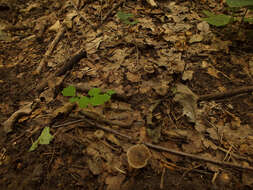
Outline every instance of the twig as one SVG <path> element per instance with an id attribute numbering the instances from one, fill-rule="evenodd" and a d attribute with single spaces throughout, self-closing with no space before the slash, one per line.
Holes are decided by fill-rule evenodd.
<path id="1" fill-rule="evenodd" d="M 249 171 L 253 171 L 253 169 L 252 167 L 248 167 L 240 165 L 234 164 L 227 162 L 220 161 L 216 160 L 213 160 L 199 156 L 183 152 L 170 149 L 168 149 L 164 147 L 156 145 L 154 145 L 150 143 L 143 143 L 147 146 L 151 148 L 152 148 L 163 151 L 168 152 L 172 154 L 188 157 L 197 160 L 205 161 L 207 162 L 219 165 L 222 165 L 235 168 L 244 169 Z"/>
<path id="2" fill-rule="evenodd" d="M 42 69 L 45 65 L 49 57 L 52 53 L 54 49 L 62 37 L 65 32 L 66 28 L 65 30 L 65 27 L 61 27 L 61 28 L 56 35 L 54 39 L 49 46 L 44 56 L 40 62 L 39 65 L 35 71 L 34 74 L 40 74 Z"/>
<path id="3" fill-rule="evenodd" d="M 122 0 L 120 1 L 108 11 L 106 15 L 101 19 L 101 23 L 99 23 L 96 27 L 97 30 L 107 19 L 112 13 L 112 12 L 120 7 L 126 0 Z"/>
<path id="4" fill-rule="evenodd" d="M 83 58 L 86 57 L 86 52 L 83 50 L 81 50 L 78 52 L 69 59 L 66 59 L 65 63 L 54 73 L 53 73 L 48 76 L 44 77 L 44 80 L 37 86 L 36 91 L 38 93 L 40 93 L 47 85 L 49 81 L 54 80 L 54 78 L 62 75 L 66 73 L 66 71 L 70 70 L 76 64 Z"/>
<path id="5" fill-rule="evenodd" d="M 215 100 L 224 98 L 234 96 L 239 94 L 253 92 L 253 86 L 246 86 L 248 87 L 244 87 L 229 91 L 225 92 L 221 92 L 215 93 L 204 95 L 199 96 L 198 101 L 202 101 Z"/>
<path id="6" fill-rule="evenodd" d="M 82 110 L 80 113 L 81 114 L 96 121 L 105 123 L 109 125 L 117 125 L 121 127 L 130 127 L 132 123 L 128 123 L 117 121 L 113 121 L 109 120 L 102 116 L 98 114 L 95 114 L 92 112 Z"/>
<path id="7" fill-rule="evenodd" d="M 234 168 L 242 169 L 246 170 L 251 171 L 253 172 L 253 167 L 249 167 L 236 164 L 234 164 L 227 162 L 216 160 L 214 160 L 199 156 L 183 152 L 170 149 L 160 146 L 152 144 L 147 142 L 143 142 L 145 145 L 151 148 L 162 151 L 169 152 L 169 153 L 177 155 L 191 158 L 197 160 L 199 160 L 211 163 L 218 165 L 231 167 Z M 83 121 L 94 127 L 96 127 L 106 131 L 114 134 L 125 138 L 132 141 L 133 140 L 134 140 L 133 138 L 127 135 L 121 133 L 117 131 L 103 126 L 97 123 L 93 123 L 93 122 L 86 119 L 83 119 Z"/>
<path id="8" fill-rule="evenodd" d="M 97 123 L 94 123 L 86 119 L 84 119 L 84 121 L 91 125 L 91 126 L 99 128 L 106 131 L 117 135 L 128 139 L 129 140 L 133 140 L 133 138 L 127 135 L 121 133 L 117 131 L 103 126 Z"/>
<path id="9" fill-rule="evenodd" d="M 252 159 L 247 158 L 236 154 L 232 152 L 230 152 L 231 155 L 237 159 L 242 160 L 253 162 Z M 226 153 L 229 151 L 223 148 L 218 146 L 217 148 L 222 151 Z"/>
<path id="10" fill-rule="evenodd" d="M 79 16 L 80 17 L 92 27 L 92 29 L 96 30 L 94 29 L 96 29 L 94 25 L 86 18 L 81 14 L 76 6 L 72 0 L 70 0 L 71 3 L 75 10 Z"/>
<path id="11" fill-rule="evenodd" d="M 248 11 L 248 9 L 247 7 L 242 17 L 238 28 L 238 32 L 237 32 L 239 36 L 239 32 L 241 28 L 242 23 L 243 25 L 244 19 Z"/>
<path id="12" fill-rule="evenodd" d="M 160 189 L 163 189 L 164 187 L 164 178 L 166 169 L 167 168 L 163 167 L 161 178 L 160 183 Z"/>
<path id="13" fill-rule="evenodd" d="M 84 119 L 80 119 L 75 121 L 65 123 L 63 124 L 55 125 L 51 127 L 53 128 L 59 128 L 60 127 L 69 125 L 79 123 L 84 121 Z"/>
<path id="14" fill-rule="evenodd" d="M 55 76 L 60 76 L 66 73 L 67 71 L 72 69 L 75 64 L 79 62 L 82 58 L 86 57 L 87 55 L 85 50 L 82 49 L 79 51 L 63 64 L 61 68 L 56 71 Z"/>

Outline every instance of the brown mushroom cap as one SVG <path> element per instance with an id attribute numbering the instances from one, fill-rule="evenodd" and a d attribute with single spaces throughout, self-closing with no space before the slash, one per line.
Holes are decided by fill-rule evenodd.
<path id="1" fill-rule="evenodd" d="M 127 150 L 127 157 L 129 165 L 133 168 L 142 168 L 146 166 L 148 161 L 151 156 L 151 154 L 149 150 L 146 146 L 142 144 L 138 144 L 131 147 Z"/>

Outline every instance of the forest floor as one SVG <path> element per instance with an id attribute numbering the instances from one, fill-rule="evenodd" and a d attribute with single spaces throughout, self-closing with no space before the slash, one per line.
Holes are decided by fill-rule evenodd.
<path id="1" fill-rule="evenodd" d="M 204 9 L 218 14 L 226 12 L 226 4 L 221 1 L 209 0 L 181 1 L 87 0 L 54 1 L 50 0 L 2 0 L 0 6 L 0 189 L 11 190 L 53 190 L 58 189 L 119 190 L 197 189 L 253 189 L 253 181 L 253 38 L 249 35 L 253 28 L 251 24 L 232 23 L 225 27 L 215 27 L 202 20 Z M 92 91 L 100 89 L 101 97 L 106 96 L 108 101 L 85 107 L 83 101 L 69 102 L 70 97 L 63 96 L 63 89 L 68 90 L 74 87 L 79 97 L 86 96 L 86 100 L 92 99 Z M 114 90 L 114 94 L 108 94 L 108 90 Z M 133 163 L 143 165 L 134 168 Z"/>

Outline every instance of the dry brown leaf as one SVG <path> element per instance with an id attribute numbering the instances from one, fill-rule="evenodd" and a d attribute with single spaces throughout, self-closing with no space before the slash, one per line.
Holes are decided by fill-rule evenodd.
<path id="1" fill-rule="evenodd" d="M 182 80 L 185 80 L 183 81 L 188 80 L 192 80 L 193 74 L 194 72 L 191 70 L 186 70 L 188 71 L 184 71 L 182 78 Z"/>
<path id="2" fill-rule="evenodd" d="M 196 34 L 194 35 L 190 38 L 189 43 L 201 42 L 204 38 L 203 35 L 199 34 Z"/>
<path id="3" fill-rule="evenodd" d="M 112 109 L 124 111 L 133 111 L 131 107 L 131 104 L 130 104 L 123 102 L 114 102 L 110 104 Z"/>
<path id="4" fill-rule="evenodd" d="M 155 1 L 153 0 L 146 0 L 148 4 L 149 4 L 153 7 L 157 7 L 157 5 Z"/>
<path id="5" fill-rule="evenodd" d="M 107 136 L 106 134 L 106 139 L 112 143 L 116 144 L 116 145 L 120 146 L 121 144 L 117 137 L 116 136 L 112 134 L 108 134 Z"/>
<path id="6" fill-rule="evenodd" d="M 58 32 L 60 30 L 61 26 L 60 21 L 58 20 L 54 23 L 56 24 L 54 24 L 48 29 L 49 31 Z"/>
<path id="7" fill-rule="evenodd" d="M 242 181 L 244 185 L 251 186 L 253 183 L 253 176 L 252 172 L 249 172 L 243 171 L 242 176 Z"/>
<path id="8" fill-rule="evenodd" d="M 99 47 L 101 42 L 104 40 L 104 37 L 102 36 L 98 37 L 92 37 L 89 39 L 87 39 L 87 42 L 85 44 L 85 50 L 87 53 L 88 54 L 92 54 L 96 52 Z"/>
<path id="9" fill-rule="evenodd" d="M 126 176 L 122 174 L 118 174 L 117 176 L 109 176 L 105 179 L 105 183 L 107 184 L 106 190 L 117 190 L 121 189 L 121 186 L 126 177 Z"/>
<path id="10" fill-rule="evenodd" d="M 62 106 L 58 108 L 55 110 L 54 111 L 52 114 L 53 119 L 54 118 L 60 115 L 66 115 L 71 112 L 74 107 L 75 107 L 75 103 L 72 103 L 68 102 L 66 103 Z"/>
<path id="11" fill-rule="evenodd" d="M 208 169 L 214 172 L 219 172 L 220 168 L 220 167 L 214 164 L 206 162 L 206 167 L 207 165 Z M 207 159 L 216 160 L 217 158 L 211 154 L 209 153 L 205 153 L 201 154 L 201 156 Z"/>
<path id="12" fill-rule="evenodd" d="M 183 107 L 183 114 L 186 115 L 189 119 L 189 121 L 194 123 L 196 122 L 196 118 L 197 100 L 197 95 L 196 95 L 186 86 L 182 84 L 177 84 L 176 87 L 175 91 L 175 95 L 174 100 L 180 103 Z"/>
<path id="13" fill-rule="evenodd" d="M 96 159 L 88 158 L 87 163 L 88 166 L 90 171 L 91 171 L 93 175 L 98 175 L 102 173 L 103 171 L 103 163 L 101 159 L 97 158 Z"/>
<path id="14" fill-rule="evenodd" d="M 185 152 L 190 153 L 197 153 L 202 152 L 204 148 L 202 144 L 202 137 L 199 133 L 195 133 L 191 131 L 188 131 L 187 136 L 187 138 L 188 144 L 183 144 L 182 147 Z"/>
<path id="15" fill-rule="evenodd" d="M 137 74 L 132 74 L 134 73 L 127 72 L 126 75 L 128 80 L 132 82 L 139 82 L 141 79 L 141 75 Z"/>
<path id="16" fill-rule="evenodd" d="M 203 21 L 198 24 L 197 25 L 197 29 L 202 32 L 205 33 L 206 33 L 210 32 L 210 28 L 208 23 L 205 21 Z"/>
<path id="17" fill-rule="evenodd" d="M 220 71 L 218 71 L 213 67 L 208 67 L 207 73 L 212 76 L 218 79 L 219 79 L 219 74 L 218 76 L 219 72 Z"/>
<path id="18" fill-rule="evenodd" d="M 34 102 L 30 103 L 24 106 L 24 107 L 12 114 L 10 118 L 3 123 L 4 130 L 7 134 L 8 133 L 12 131 L 12 128 L 15 123 L 19 118 L 20 117 L 24 115 L 30 114 L 33 110 L 33 103 Z"/>

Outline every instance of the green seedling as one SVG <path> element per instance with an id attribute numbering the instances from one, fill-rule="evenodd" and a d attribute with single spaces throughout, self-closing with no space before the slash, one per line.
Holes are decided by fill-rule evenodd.
<path id="1" fill-rule="evenodd" d="M 49 127 L 45 127 L 42 132 L 38 139 L 33 143 L 29 150 L 29 152 L 34 151 L 38 146 L 39 144 L 43 145 L 51 143 L 49 142 L 55 137 L 50 134 L 50 129 Z"/>
<path id="2" fill-rule="evenodd" d="M 125 13 L 120 11 L 117 13 L 117 16 L 123 23 L 131 25 L 134 25 L 138 23 L 138 20 L 134 20 L 134 18 L 133 14 L 129 13 Z"/>
<path id="3" fill-rule="evenodd" d="M 226 26 L 226 25 L 235 21 L 247 22 L 252 23 L 253 23 L 253 18 L 245 18 L 247 11 L 251 10 L 252 12 L 253 8 L 253 0 L 227 0 L 226 2 L 231 10 L 232 10 L 233 14 L 231 15 L 218 14 L 214 14 L 208 11 L 203 11 L 203 13 L 208 17 L 202 19 L 210 24 L 218 27 L 222 26 Z M 245 10 L 244 14 L 240 17 L 236 17 L 234 13 L 236 9 L 237 10 L 240 8 L 244 8 Z"/>
<path id="4" fill-rule="evenodd" d="M 106 93 L 102 94 L 101 95 L 101 90 L 98 88 L 94 88 L 90 90 L 89 89 L 88 95 L 90 96 L 77 96 L 76 93 L 76 88 L 73 86 L 69 86 L 65 88 L 64 88 L 62 92 L 63 96 L 73 96 L 68 100 L 71 102 L 76 102 L 79 106 L 81 108 L 85 108 L 89 105 L 96 106 L 101 105 L 110 100 L 111 99 L 111 95 L 115 93 L 113 90 L 108 90 Z"/>

